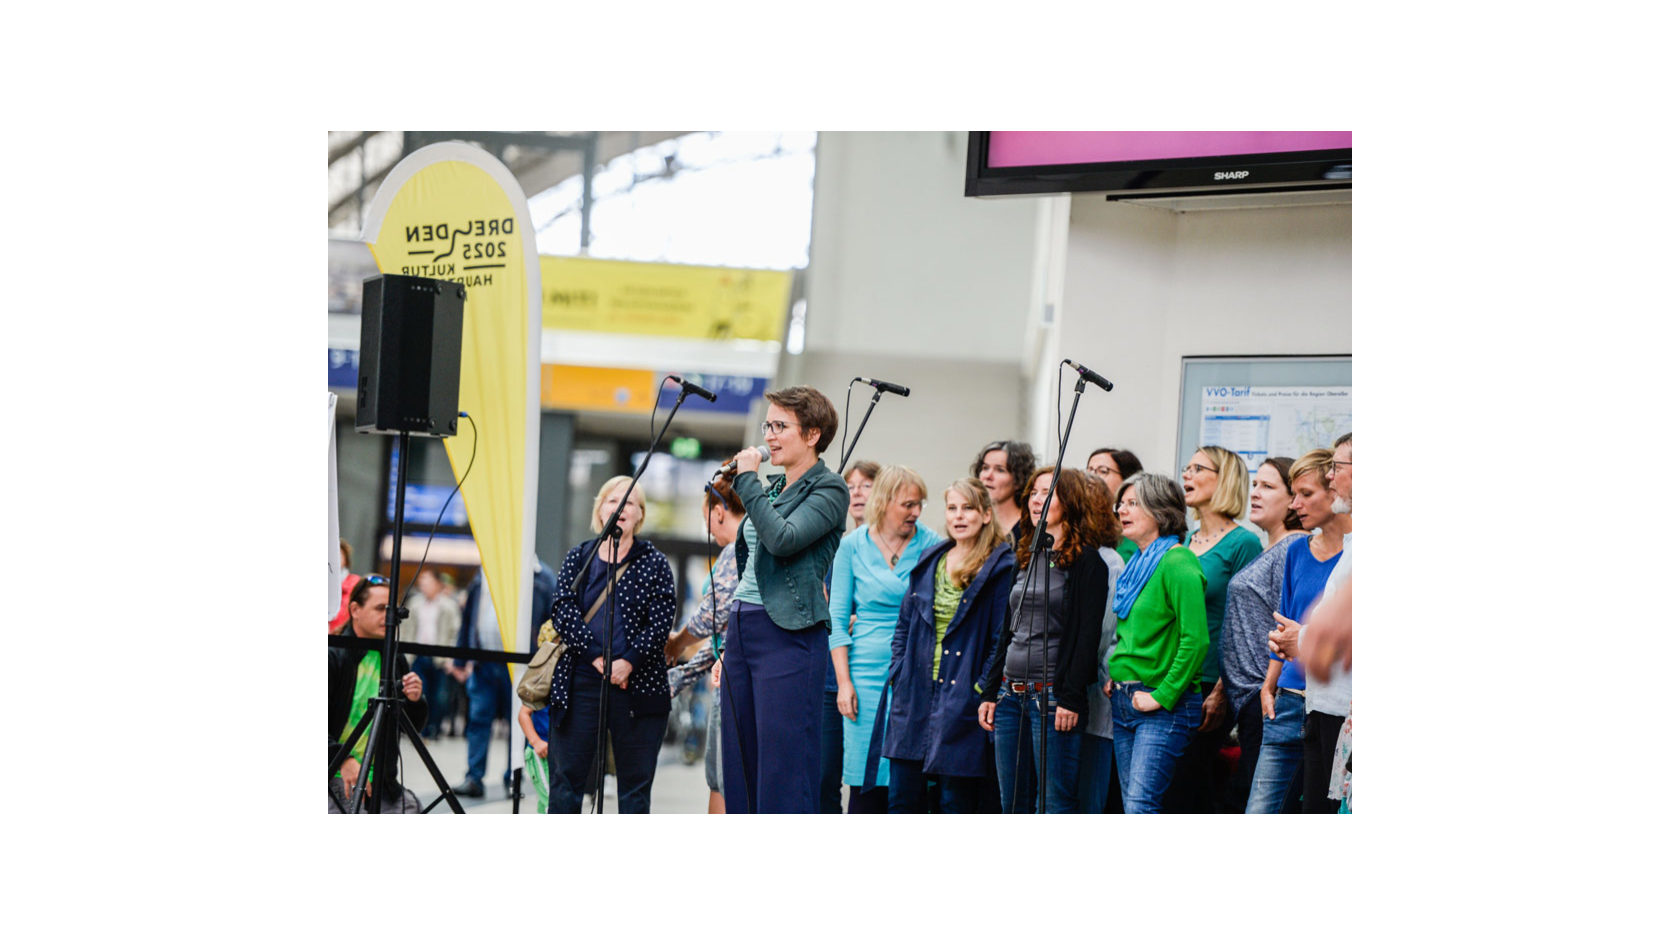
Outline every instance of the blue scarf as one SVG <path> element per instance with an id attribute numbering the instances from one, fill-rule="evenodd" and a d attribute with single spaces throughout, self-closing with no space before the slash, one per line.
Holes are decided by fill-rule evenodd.
<path id="1" fill-rule="evenodd" d="M 1165 553 L 1180 542 L 1178 536 L 1158 536 L 1149 546 L 1133 556 L 1122 572 L 1116 584 L 1115 595 L 1112 608 L 1118 619 L 1126 619 L 1142 590 L 1155 571 Z"/>

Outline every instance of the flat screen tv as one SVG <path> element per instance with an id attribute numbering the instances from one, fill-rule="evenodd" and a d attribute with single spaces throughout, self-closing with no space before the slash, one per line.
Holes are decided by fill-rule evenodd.
<path id="1" fill-rule="evenodd" d="M 1198 131 L 1034 132 L 970 131 L 965 196 L 988 197 L 1105 191 L 1118 199 L 1195 196 L 1229 193 L 1273 193 L 1309 190 L 1352 189 L 1351 131 Z"/>

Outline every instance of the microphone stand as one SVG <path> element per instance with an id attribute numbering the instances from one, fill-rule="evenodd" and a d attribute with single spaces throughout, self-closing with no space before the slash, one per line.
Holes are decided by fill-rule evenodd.
<path id="1" fill-rule="evenodd" d="M 845 469 L 847 461 L 858 441 L 871 413 L 881 398 L 884 392 L 881 388 L 877 387 L 860 424 L 859 430 L 852 436 L 851 443 L 844 451 L 839 464 L 836 468 L 837 472 Z"/>
<path id="2" fill-rule="evenodd" d="M 1032 557 L 1027 569 L 1029 576 L 1043 551 L 1041 546 L 1050 503 L 1056 496 L 1068 441 L 1079 402 L 1086 388 L 1086 377 L 1081 373 L 1075 387 L 1075 396 L 1060 440 L 1056 462 L 1051 477 L 1051 491 L 1036 524 L 1032 544 Z M 1050 699 L 1038 698 L 1040 725 L 1038 743 L 1039 749 L 1037 762 L 1038 792 L 1037 813 L 1045 813 L 1047 809 L 1047 729 L 1053 717 L 1049 710 Z M 1046 595 L 1045 631 L 1042 637 L 1042 665 L 1047 679 L 1047 692 L 1054 679 L 1054 669 L 1048 664 L 1048 606 L 1049 602 L 1048 569 L 1050 562 L 1046 559 L 1044 591 Z M 1026 596 L 1024 592 L 1021 603 L 1025 603 Z"/>
<path id="3" fill-rule="evenodd" d="M 602 663 L 603 667 L 597 723 L 594 790 L 591 813 L 604 814 L 604 790 L 606 759 L 607 719 L 611 677 L 613 636 L 616 628 L 616 593 L 619 541 L 623 533 L 618 523 L 622 510 L 646 469 L 652 455 L 691 390 L 685 385 L 667 416 L 666 421 L 650 442 L 649 447 L 626 487 L 623 496 L 592 543 L 573 585 L 574 596 L 580 594 L 601 543 L 610 537 L 612 560 L 608 567 L 608 588 L 607 623 L 604 638 Z M 657 414 L 657 397 L 654 409 Z"/>

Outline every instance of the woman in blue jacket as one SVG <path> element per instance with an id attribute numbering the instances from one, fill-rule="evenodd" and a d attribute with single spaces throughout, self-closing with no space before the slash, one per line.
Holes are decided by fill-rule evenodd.
<path id="1" fill-rule="evenodd" d="M 882 754 L 890 760 L 889 813 L 921 813 L 929 811 L 929 780 L 937 787 L 937 810 L 941 813 L 977 813 L 981 807 L 992 743 L 978 723 L 979 691 L 986 662 L 1004 623 L 1016 564 L 1013 548 L 995 519 L 988 489 L 976 478 L 953 482 L 944 495 L 948 540 L 925 551 L 910 576 L 909 591 L 901 605 L 888 676 L 889 690 Z"/>

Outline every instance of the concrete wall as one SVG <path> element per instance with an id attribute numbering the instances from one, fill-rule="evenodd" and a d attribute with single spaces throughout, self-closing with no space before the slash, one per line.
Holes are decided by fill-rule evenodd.
<path id="1" fill-rule="evenodd" d="M 853 458 L 900 463 L 918 470 L 935 490 L 962 474 L 984 441 L 1024 434 L 1024 337 L 1043 296 L 1045 262 L 1040 251 L 1046 209 L 1056 198 L 986 201 L 962 197 L 967 135 L 953 132 L 825 133 L 819 138 L 804 352 L 783 355 L 776 384 L 812 384 L 827 393 L 843 413 L 847 382 L 859 375 L 886 379 L 912 388 L 909 400 L 884 394 Z M 858 384 L 852 399 L 852 426 L 857 426 L 874 390 Z M 824 458 L 837 466 L 842 454 L 838 440 Z M 928 522 L 942 529 L 941 512 Z"/>
<path id="2" fill-rule="evenodd" d="M 1067 356 L 1115 381 L 1112 394 L 1090 387 L 1081 403 L 1068 449 L 1069 461 L 1082 464 L 1088 451 L 1104 444 L 1133 449 L 1150 471 L 1176 473 L 1175 455 L 1181 361 L 1184 356 L 1284 354 L 1345 354 L 1351 352 L 1351 204 L 1180 212 L 1106 201 L 1102 195 L 1080 195 L 1071 199 L 1059 304 L 1043 367 L 1032 385 L 1030 425 L 1035 446 L 1053 457 L 1055 438 L 1048 413 L 1053 409 L 1055 363 Z M 1071 380 L 1063 407 L 1071 402 Z"/>

